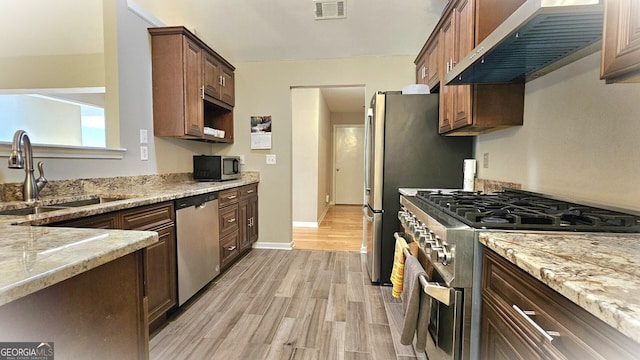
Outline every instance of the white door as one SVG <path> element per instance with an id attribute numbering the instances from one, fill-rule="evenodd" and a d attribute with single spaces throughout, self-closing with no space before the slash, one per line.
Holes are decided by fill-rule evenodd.
<path id="1" fill-rule="evenodd" d="M 350 125 L 348 126 L 336 126 L 334 133 L 334 155 L 335 163 L 334 172 L 335 176 L 334 184 L 335 204 L 356 204 L 361 205 L 362 203 L 364 176 L 364 127 L 361 125 Z"/>

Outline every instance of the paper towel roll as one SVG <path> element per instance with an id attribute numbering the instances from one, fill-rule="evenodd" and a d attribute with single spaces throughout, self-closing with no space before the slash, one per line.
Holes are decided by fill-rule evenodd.
<path id="1" fill-rule="evenodd" d="M 464 161 L 463 172 L 464 176 L 463 181 L 463 191 L 474 191 L 474 181 L 476 170 L 476 159 L 465 159 Z"/>

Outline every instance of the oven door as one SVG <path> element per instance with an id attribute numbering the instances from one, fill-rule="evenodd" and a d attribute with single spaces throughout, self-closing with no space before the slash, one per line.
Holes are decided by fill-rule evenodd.
<path id="1" fill-rule="evenodd" d="M 430 314 L 426 346 L 426 354 L 430 360 L 451 359 L 461 359 L 462 344 L 463 310 L 463 290 L 454 288 L 447 287 L 439 282 L 430 282 L 423 285 L 426 295 L 430 297 L 431 301 Z M 433 273 L 437 278 L 437 272 Z"/>

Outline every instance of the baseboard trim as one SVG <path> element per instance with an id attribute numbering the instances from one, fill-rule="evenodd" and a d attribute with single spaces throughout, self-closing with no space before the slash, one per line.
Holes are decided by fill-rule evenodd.
<path id="1" fill-rule="evenodd" d="M 294 221 L 292 225 L 293 227 L 310 228 L 317 228 L 319 227 L 319 223 L 317 222 L 298 222 Z"/>
<path id="2" fill-rule="evenodd" d="M 265 249 L 284 250 L 293 250 L 293 242 L 286 243 L 266 242 L 262 242 L 259 241 L 253 244 L 253 249 Z"/>

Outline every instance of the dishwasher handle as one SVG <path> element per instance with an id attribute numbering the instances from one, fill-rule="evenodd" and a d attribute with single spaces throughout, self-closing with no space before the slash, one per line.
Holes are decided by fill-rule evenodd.
<path id="1" fill-rule="evenodd" d="M 198 208 L 204 208 L 208 202 L 218 199 L 218 192 L 211 192 L 213 193 L 208 193 L 179 199 L 175 200 L 174 204 L 176 210 L 178 210 L 194 206 Z"/>

